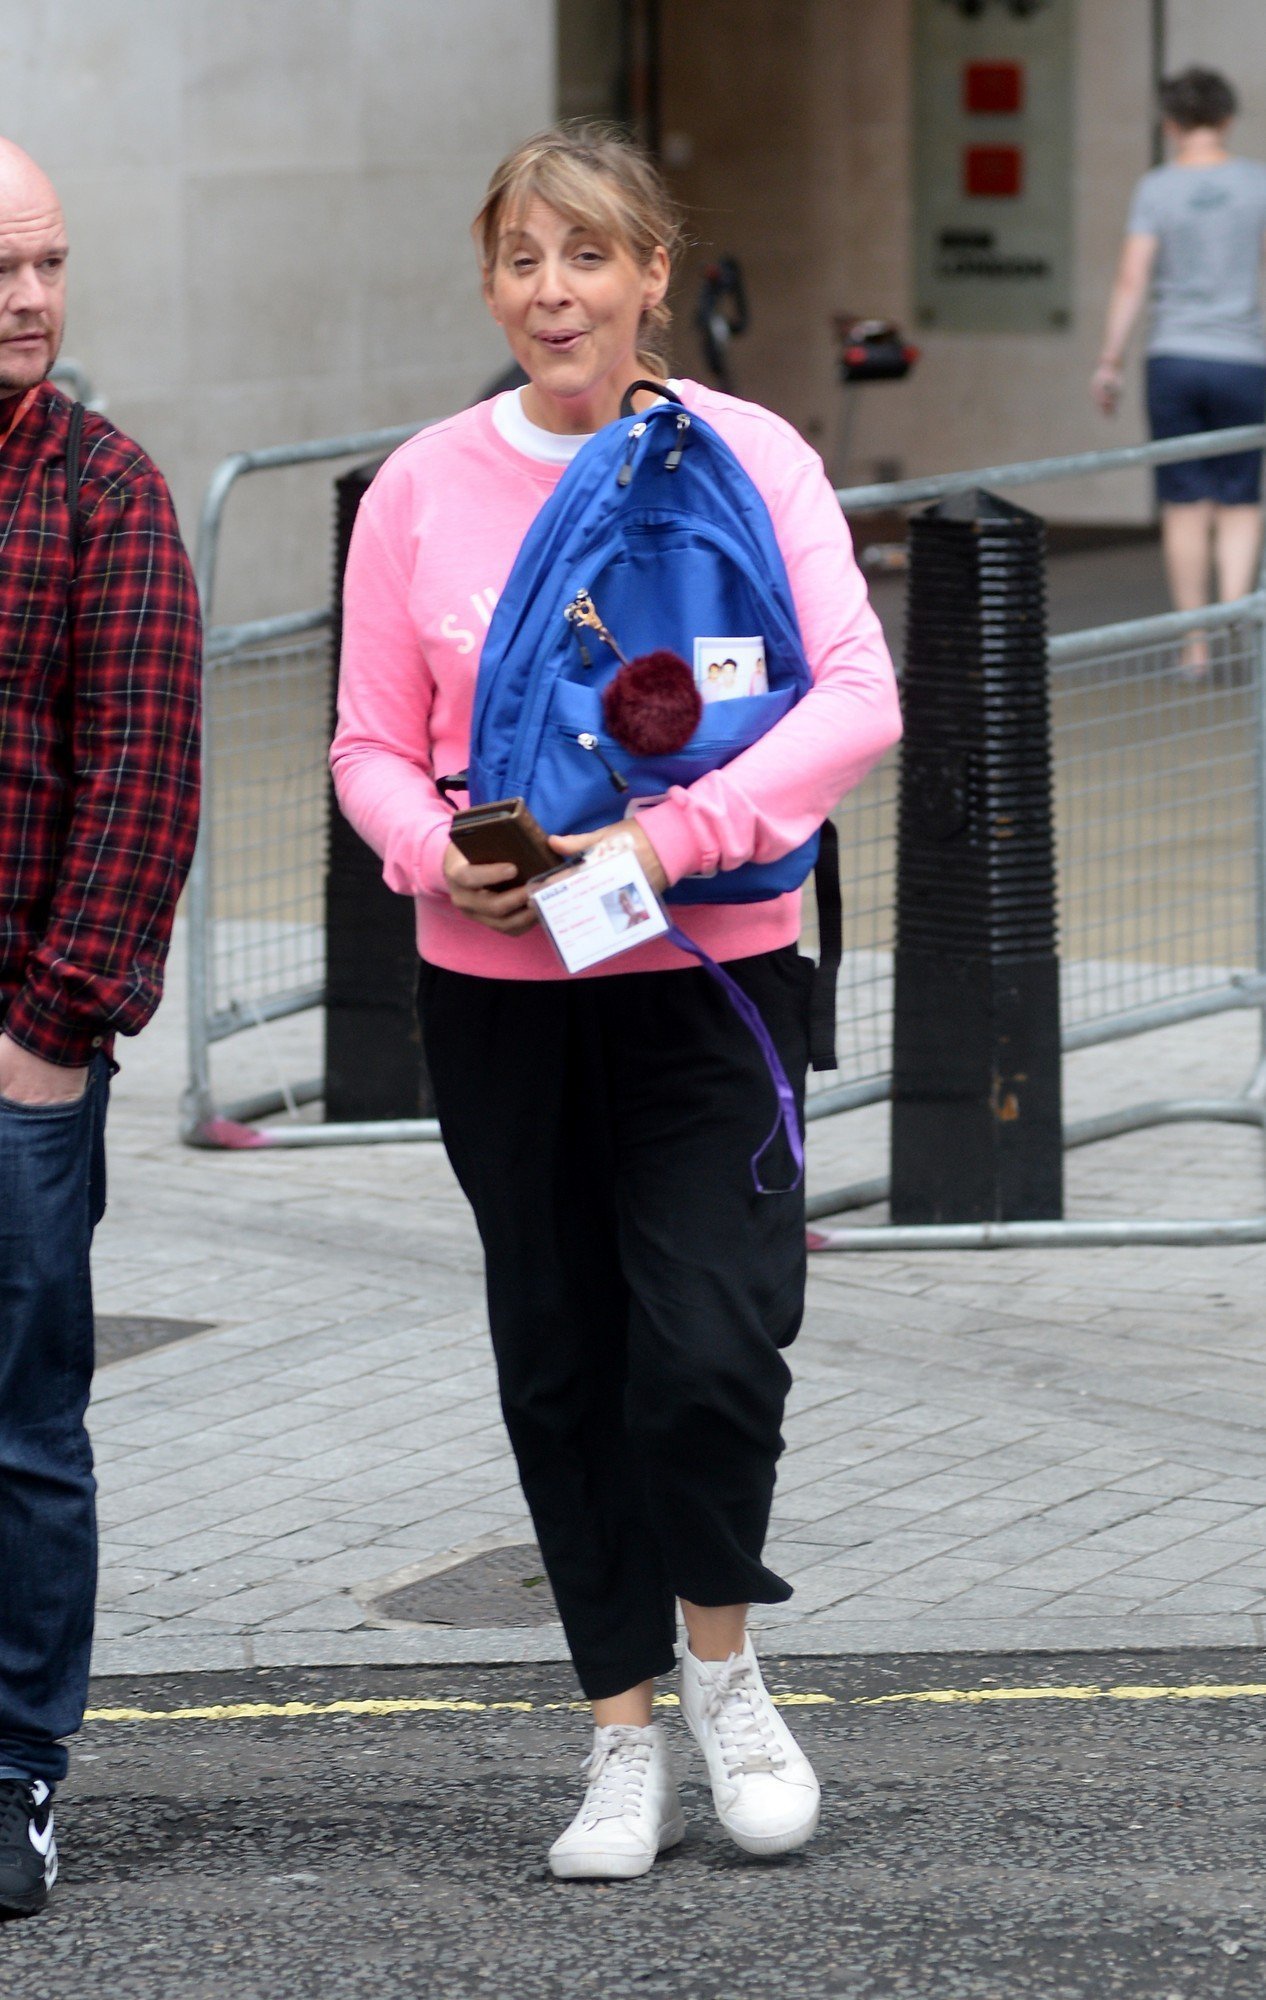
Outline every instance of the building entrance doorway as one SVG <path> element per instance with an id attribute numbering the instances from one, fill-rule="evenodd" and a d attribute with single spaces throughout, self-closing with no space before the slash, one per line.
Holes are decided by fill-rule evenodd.
<path id="1" fill-rule="evenodd" d="M 561 118 L 594 117 L 613 119 L 627 126 L 641 142 L 657 153 L 660 145 L 660 32 L 661 0 L 557 0 L 558 104 Z"/>

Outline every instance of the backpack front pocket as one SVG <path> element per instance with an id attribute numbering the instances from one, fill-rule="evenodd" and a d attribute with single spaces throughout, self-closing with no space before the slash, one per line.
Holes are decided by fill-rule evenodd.
<path id="1" fill-rule="evenodd" d="M 797 690 L 790 688 L 708 704 L 692 737 L 681 750 L 662 757 L 635 757 L 604 731 L 600 690 L 561 680 L 555 685 L 547 724 L 527 791 L 528 805 L 549 833 L 590 831 L 622 817 L 630 800 L 657 796 L 675 786 L 686 786 L 732 760 L 770 730 L 794 704 Z"/>

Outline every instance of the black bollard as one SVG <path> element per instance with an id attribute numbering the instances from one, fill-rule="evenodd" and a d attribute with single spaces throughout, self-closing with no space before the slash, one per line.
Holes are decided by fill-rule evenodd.
<path id="1" fill-rule="evenodd" d="M 389 890 L 383 881 L 381 861 L 348 824 L 331 796 L 329 855 L 326 882 L 327 971 L 325 1049 L 325 1117 L 329 1123 L 434 1116 L 434 1101 L 426 1069 L 414 1007 L 418 964 L 412 899 Z M 335 482 L 336 513 L 333 646 L 337 660 L 341 637 L 342 580 L 356 512 L 378 465 L 356 467 Z"/>
<path id="2" fill-rule="evenodd" d="M 1063 1204 L 1059 992 L 1044 569 L 1045 529 L 1038 516 L 978 490 L 932 507 L 911 522 L 903 701 L 905 728 L 900 789 L 891 1159 L 891 1219 L 911 1224 L 1060 1218 Z"/>

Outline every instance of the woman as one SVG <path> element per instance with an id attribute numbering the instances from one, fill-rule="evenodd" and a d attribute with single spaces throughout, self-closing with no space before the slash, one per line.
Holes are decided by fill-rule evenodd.
<path id="1" fill-rule="evenodd" d="M 444 1137 L 485 1246 L 490 1323 L 508 1432 L 595 1732 L 582 1808 L 548 1857 L 558 1877 L 639 1876 L 684 1830 L 664 1731 L 651 1720 L 654 1679 L 674 1668 L 677 1601 L 685 1619 L 682 1713 L 704 1752 L 722 1824 L 746 1852 L 772 1855 L 802 1846 L 818 1823 L 818 1780 L 767 1696 L 745 1626 L 748 1604 L 784 1601 L 790 1587 L 762 1562 L 789 1374 L 781 1353 L 800 1325 L 805 1274 L 803 1193 L 754 1194 L 748 1164 L 769 1123 L 769 1075 L 751 1034 L 708 976 L 662 938 L 569 981 L 508 866 L 469 864 L 448 837 L 450 812 L 433 781 L 465 766 L 481 635 L 529 524 L 589 435 L 618 416 L 622 392 L 640 376 L 660 378 L 675 217 L 650 161 L 617 135 L 584 127 L 533 138 L 498 167 L 475 227 L 486 301 L 529 382 L 420 433 L 383 467 L 361 506 L 346 576 L 339 726 L 331 758 L 343 811 L 383 857 L 387 883 L 416 897 L 423 1034 Z M 751 752 L 624 822 L 653 887 L 796 847 L 900 734 L 891 664 L 820 461 L 785 423 L 761 409 L 685 381 L 678 393 L 725 437 L 766 499 L 784 552 L 815 687 Z M 799 894 L 768 902 L 685 907 L 678 919 L 754 999 L 799 1093 L 806 1068 L 806 961 L 798 957 Z M 561 856 L 603 838 L 602 832 L 553 839 Z"/>
<path id="2" fill-rule="evenodd" d="M 1135 191 L 1118 271 L 1109 304 L 1103 348 L 1092 382 L 1093 393 L 1105 415 L 1114 412 L 1120 395 L 1122 359 L 1149 288 L 1152 308 L 1147 361 L 1147 404 L 1152 436 L 1162 438 L 1263 422 L 1266 417 L 1266 342 L 1260 304 L 1263 235 L 1266 231 L 1266 165 L 1231 157 L 1225 141 L 1238 102 L 1230 85 L 1214 71 L 1193 68 L 1162 83 L 1160 96 L 1171 162 L 1144 175 Z M 1221 600 L 1236 600 L 1254 588 L 1261 536 L 1261 452 L 1255 451 L 1159 466 L 1155 475 L 1169 588 L 1177 610 L 1196 610 L 1208 602 L 1211 556 Z M 1207 639 L 1197 632 L 1187 642 L 1180 665 L 1189 678 L 1204 678 L 1209 664 Z"/>

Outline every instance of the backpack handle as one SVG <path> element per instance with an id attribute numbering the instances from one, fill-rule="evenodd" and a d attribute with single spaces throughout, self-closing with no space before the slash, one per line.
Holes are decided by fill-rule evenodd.
<path id="1" fill-rule="evenodd" d="M 683 405 L 683 398 L 666 384 L 648 378 L 639 378 L 629 385 L 621 399 L 619 415 L 622 420 L 633 415 L 633 397 L 639 391 L 645 390 L 660 398 L 679 405 Z"/>

